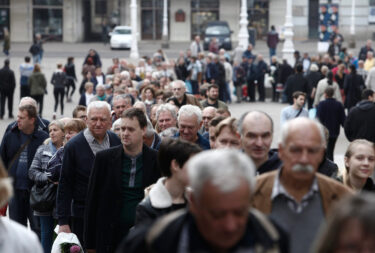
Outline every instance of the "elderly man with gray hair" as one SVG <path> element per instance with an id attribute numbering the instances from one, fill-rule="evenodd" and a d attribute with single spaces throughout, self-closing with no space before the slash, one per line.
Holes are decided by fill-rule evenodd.
<path id="1" fill-rule="evenodd" d="M 168 104 L 161 104 L 158 108 L 156 112 L 157 131 L 161 132 L 167 129 L 172 127 L 176 127 L 177 123 L 177 113 L 178 109 L 176 106 L 166 103 Z"/>
<path id="2" fill-rule="evenodd" d="M 255 166 L 247 156 L 239 151 L 231 149 L 220 149 L 207 151 L 197 154 L 188 161 L 187 171 L 190 184 L 189 209 L 176 211 L 161 218 L 147 228 L 139 226 L 128 236 L 122 249 L 132 249 L 128 252 L 255 252 L 288 252 L 288 242 L 284 233 L 265 216 L 255 209 L 250 209 L 250 200 L 255 186 Z M 146 240 L 140 240 L 143 236 Z"/>
<path id="3" fill-rule="evenodd" d="M 80 241 L 83 242 L 83 218 L 90 174 L 95 159 L 96 153 L 114 146 L 120 145 L 121 141 L 116 134 L 108 130 L 111 126 L 111 109 L 109 103 L 102 101 L 96 101 L 90 103 L 87 109 L 87 128 L 79 133 L 66 144 L 64 150 L 64 154 L 61 173 L 57 195 L 57 214 L 60 227 L 58 232 L 75 233 Z"/>
<path id="4" fill-rule="evenodd" d="M 336 181 L 325 176 L 317 172 L 319 165 L 323 158 L 325 149 L 325 139 L 323 126 L 317 121 L 306 118 L 296 118 L 286 122 L 282 127 L 278 152 L 283 164 L 279 170 L 266 173 L 258 177 L 257 186 L 254 193 L 253 202 L 253 207 L 274 219 L 276 223 L 289 233 L 291 244 L 290 253 L 310 252 L 309 251 L 321 225 L 334 203 L 345 195 L 350 194 L 350 190 Z"/>
<path id="5" fill-rule="evenodd" d="M 209 141 L 206 139 L 198 132 L 202 124 L 202 113 L 201 109 L 197 106 L 191 105 L 185 105 L 180 108 L 178 115 L 178 122 L 179 132 L 174 137 L 182 139 L 197 144 L 204 150 L 210 149 Z"/>

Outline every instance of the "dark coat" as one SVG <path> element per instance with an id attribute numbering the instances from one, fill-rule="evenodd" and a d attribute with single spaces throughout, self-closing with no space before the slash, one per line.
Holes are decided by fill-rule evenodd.
<path id="1" fill-rule="evenodd" d="M 375 142 L 375 105 L 373 102 L 366 100 L 360 102 L 354 107 L 350 111 L 346 119 L 344 128 L 345 134 L 349 141 L 352 141 L 356 139 L 365 139 L 372 142 Z"/>
<path id="2" fill-rule="evenodd" d="M 149 224 L 137 227 L 131 231 L 128 237 L 124 241 L 116 253 L 129 252 L 127 253 L 140 252 L 151 252 L 155 253 L 174 252 L 178 252 L 182 232 L 186 227 L 190 228 L 187 230 L 189 241 L 188 240 L 189 252 L 216 252 L 209 247 L 200 233 L 193 216 L 184 210 L 180 210 L 172 213 L 159 219 L 153 224 Z M 245 231 L 243 236 L 234 248 L 237 249 L 244 247 L 252 247 L 257 249 L 257 252 L 275 252 L 284 253 L 289 252 L 289 248 L 288 237 L 284 231 L 273 222 L 257 211 L 253 209 L 249 213 Z M 236 250 L 231 250 L 228 252 L 233 252 Z"/>
<path id="3" fill-rule="evenodd" d="M 340 126 L 344 126 L 345 119 L 346 117 L 344 108 L 342 104 L 335 99 L 333 98 L 327 98 L 319 103 L 317 107 L 316 117 L 320 120 L 320 121 L 329 131 L 329 136 L 332 137 L 338 137 L 340 132 Z"/>
<path id="4" fill-rule="evenodd" d="M 289 104 L 293 104 L 293 98 L 292 96 L 294 92 L 299 91 L 309 94 L 309 87 L 307 79 L 303 76 L 303 73 L 296 73 L 288 78 L 288 79 L 285 86 L 285 93 L 287 97 Z"/>
<path id="5" fill-rule="evenodd" d="M 346 97 L 345 102 L 345 107 L 349 109 L 356 105 L 361 99 L 361 92 L 364 87 L 364 82 L 361 76 L 356 74 L 355 75 L 351 74 L 347 74 L 345 79 L 344 82 L 344 93 Z"/>
<path id="6" fill-rule="evenodd" d="M 16 126 L 10 130 L 11 131 L 6 132 L 3 138 L 1 143 L 0 150 L 1 157 L 4 163 L 5 168 L 7 168 L 9 174 L 13 179 L 13 183 L 15 184 L 17 180 L 16 173 L 19 158 L 14 162 L 11 168 L 8 168 L 13 158 L 21 146 L 21 132 L 18 128 L 18 126 Z M 38 148 L 43 142 L 44 140 L 48 138 L 48 134 L 37 127 L 36 126 L 34 131 L 31 135 L 31 140 L 27 147 L 28 169 L 31 165 L 35 154 Z M 29 187 L 31 188 L 32 184 L 32 180 L 29 180 Z"/>
<path id="7" fill-rule="evenodd" d="M 258 84 L 263 84 L 266 72 L 268 72 L 268 65 L 262 60 L 263 61 L 259 61 L 257 65 L 255 65 L 255 80 L 259 81 L 258 82 Z"/>
<path id="8" fill-rule="evenodd" d="M 281 167 L 282 163 L 282 162 L 278 156 L 278 152 L 277 149 L 271 149 L 268 154 L 268 160 L 260 166 L 257 170 L 257 174 L 261 174 L 275 170 L 276 170 Z"/>
<path id="9" fill-rule="evenodd" d="M 122 162 L 123 146 L 121 145 L 97 153 L 90 178 L 85 213 L 85 219 L 84 240 L 87 249 L 96 249 L 96 253 L 107 252 L 114 252 L 117 247 L 120 243 L 122 239 L 121 237 L 120 214 L 122 202 Z M 160 172 L 157 166 L 157 152 L 144 145 L 142 152 L 143 164 L 142 168 L 143 184 L 143 188 L 155 183 L 160 176 Z"/>
<path id="10" fill-rule="evenodd" d="M 279 36 L 277 32 L 275 31 L 270 31 L 269 33 L 268 31 L 267 38 L 267 46 L 270 48 L 276 48 L 279 41 Z"/>
<path id="11" fill-rule="evenodd" d="M 60 179 L 57 194 L 57 213 L 60 225 L 64 225 L 69 224 L 69 218 L 70 216 L 82 218 L 84 214 L 85 201 L 86 199 L 90 173 L 94 162 L 95 156 L 90 147 L 84 135 L 84 130 L 71 139 L 65 146 Z M 109 137 L 110 147 L 119 145 L 121 143 L 117 135 L 107 130 Z"/>
<path id="12" fill-rule="evenodd" d="M 48 120 L 41 118 L 38 115 L 37 118 L 38 129 L 43 131 L 49 134 L 49 131 L 48 126 L 50 122 Z M 15 121 L 11 123 L 7 126 L 5 133 L 6 133 L 13 129 L 17 127 L 17 121 Z"/>
<path id="13" fill-rule="evenodd" d="M 66 84 L 67 79 L 66 77 L 66 73 L 62 71 L 57 71 L 53 73 L 51 80 L 51 84 L 53 84 L 55 90 L 56 89 L 64 89 Z"/>
<path id="14" fill-rule="evenodd" d="M 288 79 L 293 73 L 293 69 L 292 66 L 287 63 L 288 64 L 284 64 L 284 63 L 280 65 L 278 79 L 277 83 L 282 83 L 284 85 Z"/>
<path id="15" fill-rule="evenodd" d="M 8 67 L 10 66 L 5 66 L 1 69 L 0 70 L 0 92 L 13 92 L 15 88 L 16 82 L 15 84 L 15 79 L 14 72 Z"/>
<path id="16" fill-rule="evenodd" d="M 373 52 L 375 51 L 371 48 L 368 49 L 367 46 L 365 46 L 361 48 L 359 53 L 358 60 L 362 60 L 365 61 L 367 57 L 367 54 L 369 51 Z"/>

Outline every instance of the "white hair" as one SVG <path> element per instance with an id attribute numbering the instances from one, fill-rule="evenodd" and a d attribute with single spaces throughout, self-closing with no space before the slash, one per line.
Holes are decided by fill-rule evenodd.
<path id="1" fill-rule="evenodd" d="M 189 117 L 194 115 L 197 117 L 197 121 L 199 125 L 200 124 L 202 120 L 202 113 L 201 109 L 197 106 L 189 104 L 183 106 L 179 109 L 178 116 L 178 122 L 180 119 L 181 115 L 184 115 Z"/>
<path id="2" fill-rule="evenodd" d="M 130 77 L 130 73 L 129 72 L 124 70 L 125 71 L 123 71 L 119 74 L 126 79 L 129 79 Z"/>
<path id="3" fill-rule="evenodd" d="M 326 146 L 326 142 L 324 126 L 318 121 L 314 119 L 311 119 L 303 117 L 299 117 L 290 120 L 284 123 L 281 128 L 280 137 L 279 143 L 283 146 L 287 145 L 286 144 L 286 141 L 290 133 L 290 129 L 292 126 L 294 124 L 305 121 L 306 123 L 308 122 L 314 125 L 315 125 L 319 132 L 321 139 L 321 143 L 325 148 Z"/>
<path id="4" fill-rule="evenodd" d="M 117 126 L 121 124 L 121 118 L 117 119 L 117 120 L 113 122 L 111 130 L 112 130 L 113 132 L 116 127 Z"/>
<path id="5" fill-rule="evenodd" d="M 94 108 L 97 109 L 107 109 L 109 114 L 110 114 L 111 110 L 111 106 L 105 101 L 92 101 L 94 102 L 90 102 L 87 108 L 87 115 L 89 115 L 91 110 Z"/>
<path id="6" fill-rule="evenodd" d="M 204 185 L 208 182 L 218 188 L 221 192 L 226 193 L 231 192 L 237 189 L 244 180 L 247 183 L 251 192 L 255 189 L 256 180 L 255 175 L 255 165 L 249 157 L 240 151 L 235 149 L 217 149 L 213 150 L 205 151 L 196 155 L 189 160 L 187 165 L 188 171 L 189 182 L 195 196 L 199 197 Z"/>
<path id="7" fill-rule="evenodd" d="M 148 118 L 147 121 L 147 126 L 145 135 L 146 137 L 150 137 L 154 135 L 155 131 L 151 122 Z"/>
<path id="8" fill-rule="evenodd" d="M 95 88 L 96 90 L 101 88 L 101 89 L 105 90 L 105 86 L 102 84 L 98 84 Z"/>
<path id="9" fill-rule="evenodd" d="M 21 98 L 20 103 L 19 101 L 19 106 L 27 104 L 29 104 L 35 107 L 36 109 L 37 107 L 37 102 L 31 97 L 26 96 L 26 97 Z"/>
<path id="10" fill-rule="evenodd" d="M 169 103 L 165 103 L 167 104 L 161 104 L 158 108 L 156 112 L 156 119 L 160 118 L 159 117 L 160 113 L 165 112 L 170 112 L 172 117 L 175 119 L 177 119 L 177 113 L 175 108 L 177 107 Z"/>

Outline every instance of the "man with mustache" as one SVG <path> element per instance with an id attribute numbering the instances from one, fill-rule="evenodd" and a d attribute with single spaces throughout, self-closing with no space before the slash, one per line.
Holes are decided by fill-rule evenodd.
<path id="1" fill-rule="evenodd" d="M 317 172 L 319 164 L 323 157 L 326 146 L 323 126 L 316 121 L 306 118 L 295 118 L 285 123 L 282 127 L 278 153 L 283 164 L 279 170 L 266 173 L 258 177 L 256 188 L 252 202 L 253 206 L 265 214 L 269 215 L 285 230 L 290 234 L 290 253 L 308 252 L 313 242 L 321 224 L 329 212 L 332 205 L 343 196 L 350 193 L 349 189 L 335 181 Z"/>

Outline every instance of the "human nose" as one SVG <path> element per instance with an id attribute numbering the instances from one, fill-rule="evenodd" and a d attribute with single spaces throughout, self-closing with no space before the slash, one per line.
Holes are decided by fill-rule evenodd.
<path id="1" fill-rule="evenodd" d="M 229 214 L 225 217 L 224 226 L 224 231 L 228 233 L 229 232 L 233 232 L 237 230 L 237 224 L 236 219 L 233 215 Z"/>

